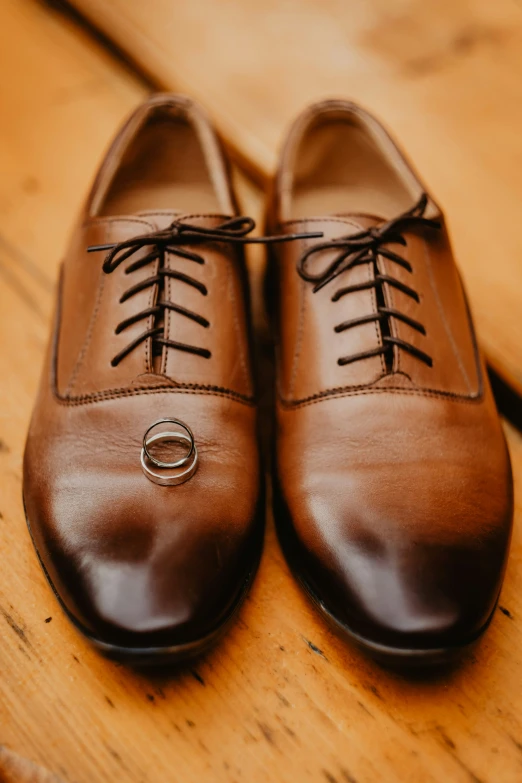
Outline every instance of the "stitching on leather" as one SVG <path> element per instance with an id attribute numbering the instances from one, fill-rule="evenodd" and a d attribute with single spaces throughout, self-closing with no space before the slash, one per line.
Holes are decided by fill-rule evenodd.
<path id="1" fill-rule="evenodd" d="M 239 346 L 241 334 L 237 313 L 235 306 L 237 301 L 233 287 L 231 277 L 227 275 L 227 283 L 230 297 L 232 301 L 232 307 L 233 319 Z M 229 216 L 215 213 L 201 214 L 185 214 L 179 213 L 178 218 L 188 219 L 193 218 L 216 218 L 225 219 Z M 239 356 L 245 388 L 250 388 L 249 377 L 246 365 L 244 350 L 241 350 Z M 170 351 L 167 347 L 164 373 L 168 375 L 167 366 L 168 368 Z M 168 298 L 174 293 L 171 289 L 172 282 L 168 279 L 167 281 L 168 287 Z M 170 311 L 167 314 L 167 326 L 170 331 L 171 317 Z M 233 262 L 233 260 L 226 254 L 227 261 Z M 168 257 L 172 257 L 170 253 Z"/>
<path id="2" fill-rule="evenodd" d="M 370 389 L 366 387 L 353 387 L 352 391 L 346 391 L 342 389 L 338 391 L 334 390 L 318 394 L 306 399 L 298 401 L 286 400 L 279 395 L 279 401 L 286 410 L 294 410 L 328 400 L 367 394 L 394 393 L 423 397 L 432 397 L 447 400 L 448 398 L 452 401 L 470 404 L 477 404 L 482 400 L 483 394 L 478 394 L 472 397 L 459 395 L 454 393 L 446 393 L 433 390 L 424 390 L 420 391 L 406 390 L 401 387 L 374 388 Z"/>
<path id="3" fill-rule="evenodd" d="M 146 368 L 149 372 L 153 372 L 153 358 L 151 349 L 152 345 L 152 338 L 150 337 L 145 340 L 145 362 Z M 158 283 L 157 283 L 150 287 L 150 290 L 148 304 L 149 309 L 153 307 L 156 296 L 157 295 L 159 299 L 158 287 L 159 289 Z M 147 328 L 152 329 L 154 322 L 154 315 L 150 315 L 147 320 Z M 153 273 L 156 274 L 159 268 L 159 259 L 156 259 L 153 266 Z"/>
<path id="4" fill-rule="evenodd" d="M 111 389 L 73 397 L 67 397 L 60 394 L 57 387 L 57 370 L 59 335 L 60 331 L 62 311 L 63 277 L 64 271 L 62 265 L 57 294 L 57 300 L 52 339 L 52 350 L 49 371 L 49 381 L 52 393 L 57 402 L 64 405 L 81 405 L 101 402 L 107 399 L 111 399 L 166 392 L 173 393 L 200 394 L 225 398 L 254 408 L 258 403 L 254 395 L 247 396 L 223 387 L 188 384 L 172 388 L 171 384 L 164 387 L 145 387 L 141 389 L 128 389 L 130 388 Z"/>
<path id="5" fill-rule="evenodd" d="M 291 397 L 294 391 L 302 345 L 304 331 L 304 327 L 306 307 L 306 284 L 301 278 L 298 282 L 299 308 L 298 325 L 294 354 L 292 360 L 292 367 L 289 382 L 289 387 L 288 392 Z M 292 221 L 295 223 L 299 223 L 306 227 L 307 219 Z M 305 248 L 309 247 L 310 243 L 305 240 L 304 245 Z"/>
<path id="6" fill-rule="evenodd" d="M 68 396 L 72 392 L 92 339 L 97 318 L 103 297 L 103 293 L 105 289 L 105 275 L 102 268 L 100 268 L 98 287 L 95 304 L 89 323 L 87 333 L 68 385 L 66 386 L 65 395 Z M 102 218 L 89 221 L 85 221 L 84 226 L 93 223 L 104 225 L 106 229 L 108 223 L 140 223 L 154 229 L 154 224 L 145 220 L 130 218 Z M 107 241 L 107 230 L 105 230 L 103 240 Z"/>
<path id="7" fill-rule="evenodd" d="M 199 394 L 222 397 L 250 406 L 255 406 L 257 402 L 254 396 L 247 396 L 226 388 L 193 384 L 174 387 L 170 385 L 159 387 L 145 387 L 141 389 L 131 389 L 127 387 L 118 389 L 111 389 L 73 397 L 63 397 L 58 391 L 56 382 L 57 378 L 57 365 L 59 330 L 61 319 L 61 304 L 63 279 L 61 274 L 58 293 L 50 372 L 50 384 L 53 395 L 60 404 L 69 405 L 79 405 L 100 402 L 105 400 L 154 393 L 178 393 Z"/>
<path id="8" fill-rule="evenodd" d="M 169 363 L 171 352 L 169 346 L 165 345 L 163 348 L 164 358 L 161 359 L 161 368 L 165 375 L 169 376 Z M 164 337 L 170 340 L 171 336 L 171 326 L 172 322 L 170 309 L 166 308 L 164 315 L 165 322 Z M 172 280 L 171 278 L 167 276 L 164 281 L 164 292 L 166 301 L 173 301 Z M 172 270 L 174 262 L 174 255 L 167 251 L 166 254 L 168 268 Z M 159 267 L 159 260 L 158 262 L 158 269 Z"/>
<path id="9" fill-rule="evenodd" d="M 218 213 L 178 213 L 177 216 L 179 218 L 183 218 L 183 220 L 191 218 L 212 218 L 229 219 L 230 215 Z M 219 241 L 218 239 L 214 241 Z"/>
<path id="10" fill-rule="evenodd" d="M 292 368 L 289 385 L 289 395 L 292 396 L 294 392 L 295 384 L 302 345 L 303 337 L 306 306 L 306 289 L 304 280 L 298 280 L 299 306 L 299 314 L 298 325 L 294 355 L 292 361 Z"/>
<path id="11" fill-rule="evenodd" d="M 153 359 L 151 350 L 152 340 L 150 337 L 145 340 L 144 350 L 145 348 L 145 363 L 146 371 L 151 372 L 153 371 Z M 158 284 L 155 284 L 150 287 L 148 302 L 149 309 L 153 306 L 155 297 L 157 292 Z M 152 329 L 154 322 L 154 315 L 150 315 L 147 320 L 147 329 Z M 154 273 L 156 273 L 159 267 L 159 260 L 156 260 L 154 264 Z"/>
<path id="12" fill-rule="evenodd" d="M 323 223 L 327 222 L 336 223 L 342 223 L 346 225 L 350 225 L 361 230 L 362 228 L 361 224 L 354 222 L 348 218 L 330 217 L 309 217 L 311 218 L 299 219 L 293 219 L 279 223 L 280 227 L 298 224 L 303 224 L 320 222 Z"/>
<path id="13" fill-rule="evenodd" d="M 402 360 L 403 354 L 399 346 L 394 346 L 394 352 L 397 357 L 397 367 L 394 373 L 400 373 L 414 383 L 410 374 L 403 367 Z M 396 303 L 396 293 L 393 286 L 386 284 L 385 295 L 389 300 L 389 305 L 391 308 L 398 309 Z M 385 258 L 383 260 L 385 273 L 391 273 L 392 267 L 392 263 Z M 402 325 L 399 320 L 399 323 L 393 327 L 394 331 L 394 336 L 401 337 L 400 332 Z M 419 292 L 419 298 L 422 302 L 423 295 Z M 412 285 L 416 286 L 413 282 Z"/>
<path id="14" fill-rule="evenodd" d="M 277 381 L 277 392 L 280 402 L 288 409 L 296 408 L 337 397 L 352 396 L 357 394 L 390 392 L 422 396 L 435 397 L 443 399 L 466 403 L 477 403 L 483 399 L 485 389 L 481 357 L 467 296 L 457 268 L 457 274 L 461 283 L 461 289 L 466 311 L 473 347 L 478 383 L 477 392 L 471 395 L 461 395 L 451 392 L 443 392 L 439 390 L 422 389 L 416 390 L 405 390 L 401 387 L 388 387 L 384 389 L 371 388 L 367 385 L 350 387 L 346 386 L 323 391 L 297 401 L 287 400 L 282 397 L 280 390 L 279 381 Z M 380 379 L 375 380 L 376 384 Z"/>
<path id="15" fill-rule="evenodd" d="M 73 397 L 67 398 L 59 396 L 54 388 L 54 393 L 58 403 L 68 406 L 78 406 L 101 402 L 108 400 L 153 394 L 170 393 L 178 393 L 209 396 L 225 398 L 238 403 L 253 407 L 257 406 L 254 398 L 247 398 L 229 390 L 212 390 L 212 389 L 164 386 L 164 387 L 147 388 L 129 391 L 128 389 L 116 390 L 111 390 L 81 397 Z"/>
<path id="16" fill-rule="evenodd" d="M 431 289 L 432 289 L 439 313 L 450 343 L 468 390 L 471 395 L 473 392 L 469 377 L 464 366 L 460 352 L 456 343 L 441 302 L 433 274 L 431 259 L 428 243 L 422 239 L 423 251 L 425 257 Z"/>
<path id="17" fill-rule="evenodd" d="M 465 395 L 453 392 L 445 392 L 440 390 L 426 389 L 405 392 L 401 387 L 388 387 L 381 391 L 391 391 L 411 394 L 441 397 L 445 399 L 454 399 L 458 401 L 474 401 L 483 397 L 484 390 L 480 360 L 480 354 L 468 302 L 462 286 L 463 293 L 473 345 L 478 382 L 476 394 L 472 389 L 469 378 L 462 364 L 462 360 L 454 341 L 438 296 L 438 291 L 433 284 L 432 271 L 429 254 L 426 258 L 431 287 L 434 293 L 440 315 L 456 356 L 460 368 L 466 381 L 469 394 Z M 367 388 L 372 384 L 366 384 L 359 386 L 346 386 L 335 389 L 329 389 L 299 400 L 286 399 L 281 395 L 278 382 L 278 395 L 282 404 L 289 407 L 310 404 L 335 396 L 349 396 L 359 393 L 358 389 L 366 389 L 369 394 L 380 390 Z M 337 222 L 354 226 L 361 227 L 348 219 L 340 218 L 318 218 L 297 219 L 281 222 L 281 226 L 288 226 L 296 224 L 320 222 Z M 422 240 L 424 253 L 427 253 L 427 243 Z M 372 383 L 378 382 L 379 378 Z"/>
<path id="18" fill-rule="evenodd" d="M 378 346 L 382 347 L 383 343 L 379 323 L 376 319 L 374 322 L 374 327 L 376 334 Z M 377 289 L 373 288 L 370 291 L 373 312 L 378 313 L 376 290 Z M 386 365 L 384 355 L 380 353 L 379 359 L 383 375 L 386 371 Z M 366 267 L 369 281 L 372 281 L 372 267 L 369 263 Z"/>
<path id="19" fill-rule="evenodd" d="M 89 323 L 85 338 L 79 353 L 70 378 L 64 393 L 67 397 L 71 393 L 74 387 L 93 335 L 95 325 L 103 296 L 105 284 L 105 276 L 101 267 L 99 268 L 97 290 L 95 304 L 89 320 Z M 103 238 L 106 239 L 106 233 Z"/>
<path id="20" fill-rule="evenodd" d="M 160 210 L 148 211 L 141 217 L 146 220 L 151 217 L 179 216 L 183 214 L 178 211 L 165 209 L 166 210 Z"/>
<path id="21" fill-rule="evenodd" d="M 300 279 L 299 291 L 300 297 L 300 303 L 298 329 L 295 350 L 292 362 L 292 370 L 288 388 L 289 397 L 293 397 L 299 361 L 301 354 L 306 306 L 306 291 L 308 287 L 305 281 Z M 318 222 L 325 223 L 341 223 L 357 229 L 362 229 L 361 224 L 347 218 L 315 218 L 295 219 L 278 224 L 282 226 L 301 224 L 305 228 L 308 223 L 314 223 Z M 376 304 L 375 293 L 372 291 L 372 304 L 376 312 Z M 384 359 L 380 355 L 381 369 L 385 370 Z M 376 323 L 375 327 L 379 343 L 381 345 L 379 331 Z M 312 243 L 306 240 L 303 247 L 308 248 Z M 368 270 L 369 279 L 371 279 L 371 274 Z"/>
<path id="22" fill-rule="evenodd" d="M 249 376 L 246 364 L 246 358 L 244 354 L 244 344 L 241 339 L 242 335 L 239 322 L 237 308 L 237 299 L 233 282 L 234 279 L 232 275 L 227 275 L 227 284 L 230 298 L 232 302 L 232 314 L 234 326 L 236 334 L 237 345 L 239 350 L 239 358 L 242 371 L 244 387 L 249 390 L 250 386 L 249 381 Z M 231 258 L 227 256 L 227 261 L 231 264 L 236 264 L 236 258 Z"/>
<path id="23" fill-rule="evenodd" d="M 149 221 L 144 218 L 122 217 L 104 217 L 92 218 L 86 218 L 82 225 L 82 229 L 91 225 L 97 225 L 115 223 L 121 224 L 122 223 L 138 223 L 154 229 L 154 225 Z"/>
<path id="24" fill-rule="evenodd" d="M 385 284 L 383 291 L 385 299 L 385 303 L 388 307 L 395 308 L 395 293 L 393 287 L 387 284 Z M 402 353 L 398 346 L 393 346 L 393 354 L 394 360 L 392 366 L 397 368 L 393 371 L 402 373 L 401 363 Z M 383 273 L 387 274 L 391 272 L 393 265 L 389 260 L 379 254 L 378 255 L 379 270 L 382 262 Z M 389 319 L 390 327 L 390 333 L 394 336 L 399 336 L 400 325 L 396 326 L 391 318 Z"/>
<path id="25" fill-rule="evenodd" d="M 70 394 L 75 386 L 79 373 L 91 343 L 94 330 L 103 297 L 103 293 L 105 289 L 105 276 L 102 270 L 100 270 L 97 295 L 94 309 L 93 310 L 84 342 L 76 363 L 70 382 L 66 390 L 66 394 Z"/>

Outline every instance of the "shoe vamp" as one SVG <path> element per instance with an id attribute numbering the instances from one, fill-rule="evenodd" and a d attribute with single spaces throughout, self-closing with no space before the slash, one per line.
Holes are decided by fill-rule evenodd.
<path id="1" fill-rule="evenodd" d="M 83 405 L 69 405 L 47 400 L 45 417 L 34 415 L 26 449 L 24 487 L 26 509 L 36 546 L 53 583 L 74 612 L 89 616 L 91 600 L 95 600 L 97 614 L 128 627 L 126 613 L 143 618 L 141 625 L 151 623 L 153 628 L 184 622 L 200 602 L 216 603 L 238 577 L 242 555 L 252 534 L 259 490 L 259 472 L 255 427 L 255 412 L 252 407 L 219 395 L 164 392 L 127 395 Z M 140 457 L 143 435 L 150 425 L 166 416 L 180 419 L 192 428 L 198 452 L 198 470 L 185 484 L 164 487 L 151 482 L 141 470 Z"/>

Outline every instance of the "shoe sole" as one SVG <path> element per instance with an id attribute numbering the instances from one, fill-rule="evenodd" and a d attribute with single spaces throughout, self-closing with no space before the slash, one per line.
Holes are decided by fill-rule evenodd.
<path id="1" fill-rule="evenodd" d="M 259 533 L 255 536 L 254 544 L 260 543 L 254 550 L 258 553 L 254 559 L 241 587 L 223 619 L 218 626 L 206 635 L 185 643 L 179 643 L 171 645 L 145 646 L 141 647 L 119 645 L 105 641 L 94 635 L 84 626 L 77 619 L 69 610 L 61 598 L 51 579 L 37 547 L 26 511 L 24 501 L 24 510 L 27 527 L 37 556 L 47 581 L 65 615 L 77 631 L 99 652 L 108 659 L 127 664 L 142 667 L 161 666 L 186 662 L 206 652 L 216 644 L 232 624 L 248 593 L 258 568 L 261 557 L 264 524 L 258 523 Z"/>
<path id="2" fill-rule="evenodd" d="M 400 648 L 380 644 L 359 635 L 334 615 L 315 593 L 308 583 L 296 572 L 295 568 L 291 566 L 294 575 L 311 602 L 334 631 L 345 640 L 353 644 L 379 664 L 387 668 L 400 670 L 407 669 L 416 670 L 421 669 L 442 668 L 456 663 L 474 648 L 486 630 L 490 623 L 496 608 L 496 604 L 487 622 L 473 639 L 460 645 L 430 648 Z"/>

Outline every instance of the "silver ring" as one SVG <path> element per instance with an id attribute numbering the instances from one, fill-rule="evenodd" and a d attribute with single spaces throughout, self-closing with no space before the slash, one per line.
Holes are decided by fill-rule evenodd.
<path id="1" fill-rule="evenodd" d="M 179 420 L 173 418 L 169 419 L 165 418 L 158 421 L 151 425 L 144 434 L 143 441 L 143 451 L 148 460 L 158 467 L 169 469 L 173 469 L 181 467 L 187 464 L 193 455 L 195 448 L 195 443 L 193 434 L 189 427 Z M 155 457 L 148 451 L 148 446 L 160 439 L 170 439 L 179 441 L 184 440 L 189 444 L 189 449 L 186 455 L 178 460 L 173 462 L 164 462 Z M 155 436 L 152 438 L 148 438 L 149 433 L 161 424 L 173 424 L 178 426 L 188 434 L 181 439 L 176 437 L 180 433 L 164 432 L 158 434 L 162 437 Z"/>
<path id="2" fill-rule="evenodd" d="M 179 420 L 173 419 L 163 419 L 150 426 L 144 436 L 140 457 L 141 466 L 144 473 L 148 479 L 157 484 L 164 486 L 173 486 L 181 484 L 190 479 L 197 470 L 198 454 L 193 435 L 189 427 Z M 187 454 L 175 462 L 162 462 L 149 453 L 148 447 L 154 443 L 162 440 L 173 440 L 178 443 L 186 444 L 188 448 Z M 163 423 L 178 425 L 183 431 L 162 431 L 152 436 L 148 436 L 152 430 Z M 175 473 L 166 473 L 164 469 L 158 472 L 152 468 L 155 466 L 169 470 L 175 470 Z M 185 469 L 180 471 L 180 469 L 189 463 Z"/>

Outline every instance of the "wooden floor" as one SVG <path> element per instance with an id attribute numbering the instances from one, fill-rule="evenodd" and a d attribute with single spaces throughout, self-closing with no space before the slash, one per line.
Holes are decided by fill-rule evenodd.
<path id="1" fill-rule="evenodd" d="M 514 466 L 517 505 L 513 547 L 499 610 L 483 643 L 456 670 L 429 680 L 405 679 L 383 671 L 328 631 L 292 580 L 276 542 L 271 517 L 260 572 L 237 623 L 217 649 L 186 670 L 149 677 L 101 659 L 69 626 L 44 580 L 26 530 L 21 499 L 21 469 L 24 441 L 47 337 L 56 275 L 67 235 L 99 157 L 121 119 L 147 92 L 148 87 L 67 18 L 35 0 L 0 0 L 0 473 L 0 783 L 381 783 L 521 783 L 522 772 L 522 435 L 505 424 Z M 474 106 L 485 80 L 497 78 L 504 62 L 513 65 L 509 88 L 522 91 L 515 49 L 520 42 L 522 14 L 506 2 L 423 2 L 428 28 L 437 11 L 476 6 L 489 22 L 471 34 L 468 68 L 476 67 L 482 84 L 459 98 L 484 124 L 468 128 L 469 148 L 459 150 L 464 130 L 451 122 L 463 108 L 444 116 L 446 98 L 440 93 L 420 133 L 419 114 L 389 96 L 381 98 L 398 133 L 413 144 L 412 152 L 443 202 L 456 207 L 451 219 L 457 243 L 468 255 L 467 278 L 475 251 L 480 285 L 470 286 L 489 355 L 506 356 L 521 377 L 520 312 L 522 301 L 519 255 L 502 267 L 505 251 L 514 251 L 521 191 L 520 154 L 508 169 L 504 144 L 521 145 L 521 103 L 501 107 L 507 88 L 505 81 L 487 105 Z M 235 114 L 226 108 L 237 148 L 242 145 L 237 117 L 264 133 L 300 103 L 305 90 L 287 105 L 275 88 L 276 74 L 269 68 L 263 96 L 283 111 L 260 118 L 251 99 Z M 383 94 L 388 86 L 388 65 L 407 73 L 412 56 L 408 31 L 391 18 L 381 25 Z M 214 4 L 231 30 L 244 24 L 253 1 L 238 5 L 230 0 Z M 189 60 L 178 78 L 184 89 L 209 99 L 219 71 L 207 65 L 212 82 L 192 86 Z M 271 135 L 259 150 L 251 135 L 241 148 L 262 168 L 271 166 Z M 341 48 L 340 39 L 353 33 L 338 29 L 330 56 L 341 68 L 361 55 Z M 449 166 L 440 171 L 440 155 L 430 163 L 430 147 L 444 124 Z M 273 30 L 262 26 L 258 35 L 277 36 L 297 49 L 291 18 Z M 332 32 L 306 1 L 304 14 L 322 41 Z M 261 195 L 240 176 L 240 186 L 250 211 L 259 209 Z M 473 223 L 466 224 L 467 208 L 458 209 L 465 180 L 471 205 L 481 206 Z M 198 3 L 171 2 L 177 13 L 196 25 Z M 261 254 L 250 258 L 258 321 Z M 238 45 L 246 63 L 237 83 L 252 73 L 254 56 L 247 41 Z M 386 17 L 388 4 L 360 0 L 355 25 L 377 5 Z M 516 314 L 519 330 L 504 342 L 501 324 Z M 215 56 L 210 38 L 199 47 L 199 58 Z M 452 69 L 463 54 L 452 53 L 437 68 Z M 416 53 L 422 68 L 430 69 L 431 50 Z M 173 36 L 183 51 L 186 26 L 180 23 Z M 378 84 L 371 80 L 365 103 L 375 103 Z M 499 106 L 509 126 L 497 137 Z M 486 205 L 497 201 L 492 219 L 485 221 Z M 230 53 L 225 47 L 219 67 L 229 67 Z M 488 307 L 481 287 L 487 280 L 490 295 Z M 491 256 L 481 250 L 480 237 L 491 246 Z M 501 47 L 491 29 L 505 31 Z M 268 3 L 269 7 L 293 8 L 293 3 Z M 311 57 L 311 38 L 300 41 Z M 415 96 L 423 91 L 411 76 Z M 444 47 L 434 33 L 433 48 Z"/>

